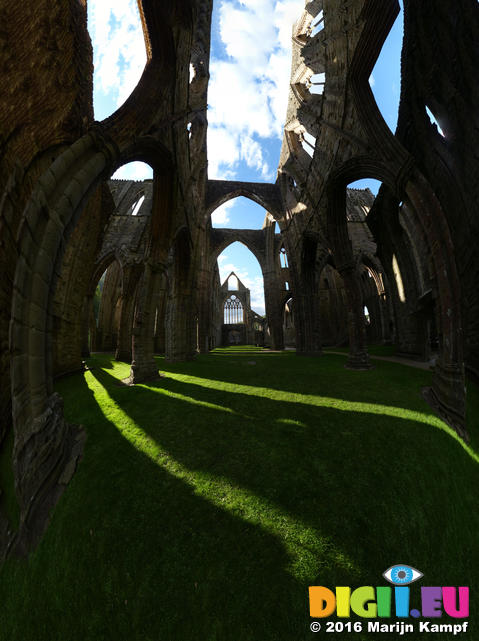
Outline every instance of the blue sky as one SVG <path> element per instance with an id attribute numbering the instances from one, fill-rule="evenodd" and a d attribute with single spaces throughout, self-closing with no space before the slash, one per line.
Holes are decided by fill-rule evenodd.
<path id="1" fill-rule="evenodd" d="M 304 9 L 304 0 L 215 0 L 212 26 L 211 75 L 208 98 L 208 153 L 210 178 L 274 182 L 280 152 L 290 74 L 290 46 L 292 25 Z M 117 109 L 126 99 L 138 81 L 146 61 L 142 32 L 135 0 L 117 0 L 113 3 L 97 0 L 89 0 L 89 29 L 94 48 L 94 100 L 95 118 L 100 121 Z M 370 81 L 378 106 L 391 129 L 395 131 L 400 89 L 400 50 L 402 39 L 402 12 L 385 44 Z M 219 259 L 220 274 L 223 279 L 233 270 L 237 273 L 245 285 L 251 288 L 252 307 L 259 313 L 264 313 L 264 300 L 260 267 L 253 255 L 239 242 L 227 247 Z M 260 229 L 266 213 L 256 204 L 244 198 L 239 198 L 219 208 L 213 215 L 213 226 Z M 114 176 L 139 180 L 151 177 L 151 169 L 142 163 L 131 163 L 118 171 Z M 376 193 L 378 184 L 361 180 L 355 187 L 368 186 Z"/>

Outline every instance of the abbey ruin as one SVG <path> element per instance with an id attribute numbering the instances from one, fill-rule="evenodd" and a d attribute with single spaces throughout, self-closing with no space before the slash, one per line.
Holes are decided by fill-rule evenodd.
<path id="1" fill-rule="evenodd" d="M 476 0 L 406 0 L 401 99 L 397 132 L 391 132 L 376 105 L 368 79 L 399 10 L 398 0 L 307 0 L 292 32 L 293 55 L 288 108 L 276 181 L 272 184 L 209 180 L 206 135 L 212 0 L 139 1 L 147 55 L 145 71 L 129 99 L 110 117 L 98 123 L 92 116 L 93 67 L 85 0 L 54 3 L 41 0 L 33 3 L 2 3 L 1 200 L 1 445 L 10 451 L 21 525 L 14 533 L 5 514 L 0 514 L 1 556 L 29 553 L 45 531 L 50 512 L 74 474 L 84 447 L 84 430 L 65 421 L 61 398 L 54 390 L 55 378 L 81 370 L 91 350 L 114 351 L 117 359 L 131 362 L 131 385 L 159 374 L 153 355 L 161 353 L 170 361 L 188 360 L 221 344 L 262 342 L 275 351 L 293 347 L 299 355 L 321 356 L 323 346 L 349 345 L 348 368 L 369 369 L 368 342 L 392 342 L 401 356 L 426 361 L 437 348 L 433 385 L 425 393 L 430 403 L 464 441 L 472 428 L 466 417 L 466 375 L 479 377 L 478 215 L 479 186 L 478 51 L 479 14 Z M 241 241 L 258 258 L 264 279 L 266 319 L 249 315 L 249 329 L 237 329 L 249 304 L 243 287 L 231 292 L 219 280 L 217 256 L 234 241 Z M 220 205 L 240 195 L 253 200 L 266 210 L 262 230 L 213 229 L 210 216 Z M 143 182 L 110 180 L 118 167 L 135 160 L 150 164 L 155 178 Z M 369 190 L 347 189 L 349 184 L 367 177 L 383 183 L 376 199 Z M 302 147 L 305 132 L 315 139 L 312 156 Z M 444 138 L 426 115 L 426 106 L 439 118 Z M 94 310 L 95 292 L 103 276 L 100 309 Z M 318 76 L 323 87 L 322 94 L 309 91 Z M 311 35 L 319 15 L 321 28 Z"/>

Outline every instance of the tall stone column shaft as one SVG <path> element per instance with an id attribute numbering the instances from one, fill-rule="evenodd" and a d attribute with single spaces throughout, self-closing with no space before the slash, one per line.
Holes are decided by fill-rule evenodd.
<path id="1" fill-rule="evenodd" d="M 82 312 L 82 330 L 81 339 L 82 342 L 81 347 L 81 356 L 85 358 L 90 357 L 90 318 L 93 308 L 93 296 L 85 296 Z"/>
<path id="2" fill-rule="evenodd" d="M 272 349 L 277 350 L 284 350 L 283 316 L 283 312 L 280 293 L 278 289 L 278 281 L 274 271 L 263 272 L 264 283 L 265 305 L 266 318 L 270 332 Z"/>
<path id="3" fill-rule="evenodd" d="M 200 353 L 206 353 L 210 351 L 212 328 L 212 310 L 213 306 L 212 293 L 212 289 L 211 285 L 212 277 L 211 271 L 206 269 L 201 269 L 197 276 L 198 308 L 198 346 Z"/>
<path id="4" fill-rule="evenodd" d="M 348 319 L 350 351 L 347 363 L 348 367 L 354 369 L 370 369 L 371 367 L 369 355 L 367 349 L 366 331 L 364 315 L 362 294 L 360 282 L 354 265 L 350 264 L 339 268 L 338 270 L 344 282 L 348 300 Z"/>
<path id="5" fill-rule="evenodd" d="M 120 361 L 131 362 L 132 358 L 132 327 L 133 323 L 136 297 L 135 294 L 139 278 L 139 265 L 133 266 L 125 266 L 123 270 L 123 284 L 120 300 L 118 338 L 115 359 Z"/>
<path id="6" fill-rule="evenodd" d="M 166 311 L 166 360 L 171 362 L 192 360 L 195 356 L 197 351 L 197 325 L 195 313 L 194 297 L 190 291 L 182 291 L 168 296 Z"/>
<path id="7" fill-rule="evenodd" d="M 132 335 L 132 359 L 129 382 L 135 384 L 156 377 L 158 373 L 158 368 L 154 358 L 154 326 L 156 302 L 155 291 L 162 274 L 153 271 L 151 265 L 146 264 L 144 273 L 139 285 L 139 289 L 134 323 Z"/>

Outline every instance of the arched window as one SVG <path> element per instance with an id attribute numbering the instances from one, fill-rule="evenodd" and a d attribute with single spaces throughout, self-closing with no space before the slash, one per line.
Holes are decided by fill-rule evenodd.
<path id="1" fill-rule="evenodd" d="M 302 148 L 312 157 L 313 157 L 316 144 L 316 138 L 310 134 L 305 130 L 300 137 Z"/>
<path id="2" fill-rule="evenodd" d="M 288 268 L 288 261 L 286 251 L 284 247 L 281 247 L 280 252 L 280 263 L 282 268 Z"/>
<path id="3" fill-rule="evenodd" d="M 439 134 L 440 134 L 444 139 L 445 135 L 437 119 L 429 107 L 426 104 L 426 111 L 429 119 L 432 125 L 435 125 Z"/>
<path id="4" fill-rule="evenodd" d="M 284 312 L 284 329 L 291 329 L 294 327 L 293 310 L 293 299 L 291 298 L 285 303 Z"/>
<path id="5" fill-rule="evenodd" d="M 319 33 L 324 27 L 324 14 L 322 9 L 313 20 L 311 23 L 311 30 L 310 37 L 313 37 Z"/>
<path id="6" fill-rule="evenodd" d="M 397 288 L 399 298 L 401 302 L 405 302 L 406 299 L 403 282 L 400 270 L 397 259 L 395 255 L 393 255 L 392 260 L 392 264 L 393 272 Z"/>
<path id="7" fill-rule="evenodd" d="M 132 205 L 131 210 L 131 215 L 134 216 L 138 215 L 140 209 L 145 199 L 145 195 L 141 195 L 141 197 Z"/>
<path id="8" fill-rule="evenodd" d="M 314 74 L 308 79 L 307 86 L 311 94 L 322 95 L 324 90 L 325 80 L 325 73 L 317 73 L 319 74 Z"/>
<path id="9" fill-rule="evenodd" d="M 236 324 L 244 322 L 243 315 L 243 306 L 241 302 L 235 295 L 231 295 L 225 302 L 224 307 L 224 324 Z"/>
<path id="10" fill-rule="evenodd" d="M 367 306 L 364 306 L 363 312 L 364 314 L 366 325 L 370 325 L 371 321 L 369 311 Z"/>
<path id="11" fill-rule="evenodd" d="M 238 278 L 233 273 L 228 279 L 228 290 L 231 291 L 236 291 L 239 289 Z"/>

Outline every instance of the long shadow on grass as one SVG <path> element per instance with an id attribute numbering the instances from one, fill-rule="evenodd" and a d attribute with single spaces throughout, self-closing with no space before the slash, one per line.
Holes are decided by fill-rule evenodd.
<path id="1" fill-rule="evenodd" d="M 202 475 L 201 490 L 206 498 L 224 487 L 224 481 L 246 493 L 240 501 L 254 503 L 257 498 L 257 511 L 264 510 L 266 520 L 271 505 L 284 515 L 284 529 L 272 527 L 278 538 L 288 536 L 288 524 L 293 520 L 310 533 L 301 550 L 301 542 L 289 552 L 309 562 L 311 550 L 320 550 L 314 537 L 332 542 L 333 548 L 317 560 L 320 571 L 314 581 L 323 585 L 375 585 L 387 567 L 401 559 L 428 574 L 428 584 L 475 584 L 479 562 L 475 534 L 479 525 L 473 489 L 479 479 L 477 463 L 447 435 L 431 426 L 412 420 L 357 413 L 217 390 L 171 379 L 164 379 L 158 384 L 121 390 L 117 380 L 101 369 L 92 373 L 124 412 L 191 476 Z M 248 506 L 237 509 L 248 523 Z"/>
<path id="2" fill-rule="evenodd" d="M 318 395 L 347 401 L 373 404 L 406 409 L 437 417 L 423 398 L 421 390 L 431 384 L 432 378 L 431 372 L 385 361 L 374 361 L 374 369 L 367 371 L 351 371 L 344 368 L 344 357 L 326 354 L 320 357 L 299 357 L 292 353 L 284 353 L 254 356 L 234 355 L 230 358 L 202 355 L 194 362 L 169 364 L 162 359 L 158 359 L 160 369 L 171 374 L 203 377 L 219 384 L 227 383 L 253 387 L 257 386 L 286 393 Z M 469 397 L 467 422 L 471 438 L 470 447 L 479 454 L 479 435 L 476 430 L 479 419 L 478 403 L 474 401 L 479 395 L 478 388 L 469 381 L 468 392 Z"/>
<path id="3" fill-rule="evenodd" d="M 207 640 L 228 641 L 263 639 L 274 641 L 309 638 L 305 633 L 309 625 L 307 592 L 285 569 L 289 561 L 283 544 L 275 536 L 198 496 L 189 485 L 163 469 L 126 440 L 115 425 L 106 418 L 83 378 L 78 376 L 63 384 L 66 409 L 73 405 L 75 415 L 68 418 L 82 421 L 88 432 L 85 456 L 70 486 L 58 505 L 46 536 L 28 562 L 10 561 L 2 570 L 0 585 L 0 639 L 16 641 L 77 641 L 163 639 L 169 641 Z M 108 375 L 95 373 L 115 398 L 121 401 L 120 392 Z"/>
<path id="4" fill-rule="evenodd" d="M 377 403 L 382 404 L 386 394 L 388 400 L 386 404 L 398 407 L 406 407 L 420 411 L 428 411 L 428 407 L 421 397 L 421 387 L 431 385 L 431 372 L 382 361 L 374 361 L 374 368 L 368 371 L 352 371 L 344 368 L 344 356 L 325 354 L 320 357 L 299 357 L 293 353 L 246 355 L 239 353 L 226 358 L 226 354 L 218 356 L 214 354 L 201 356 L 194 362 L 168 364 L 163 359 L 159 359 L 160 370 L 199 376 L 233 384 L 267 387 L 274 390 L 304 394 L 319 394 L 344 400 Z"/>

